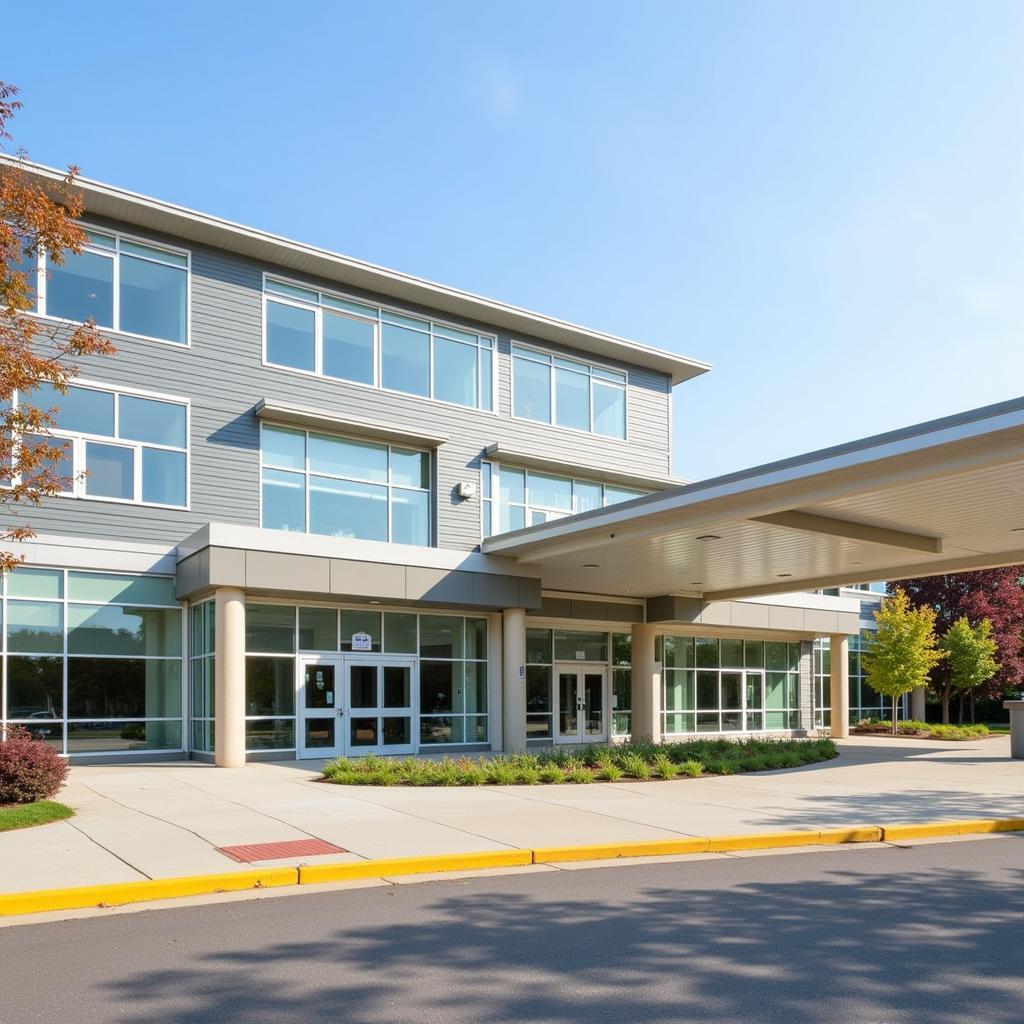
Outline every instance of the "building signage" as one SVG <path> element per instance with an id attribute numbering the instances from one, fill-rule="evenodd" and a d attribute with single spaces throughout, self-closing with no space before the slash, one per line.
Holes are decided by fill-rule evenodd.
<path id="1" fill-rule="evenodd" d="M 351 635 L 351 648 L 353 652 L 371 652 L 373 643 L 371 635 L 365 632 L 357 632 Z"/>

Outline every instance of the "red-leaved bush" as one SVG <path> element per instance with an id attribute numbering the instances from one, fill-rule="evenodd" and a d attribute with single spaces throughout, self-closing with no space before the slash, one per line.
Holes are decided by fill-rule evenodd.
<path id="1" fill-rule="evenodd" d="M 53 797 L 65 782 L 69 769 L 67 761 L 59 756 L 48 743 L 33 738 L 27 729 L 19 726 L 8 726 L 5 736 L 0 737 L 0 805 L 29 803 Z"/>

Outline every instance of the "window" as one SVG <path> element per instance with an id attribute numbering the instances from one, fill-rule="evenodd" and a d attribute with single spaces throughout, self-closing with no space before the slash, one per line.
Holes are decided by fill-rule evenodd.
<path id="1" fill-rule="evenodd" d="M 265 277 L 265 362 L 331 378 L 434 399 L 493 412 L 494 338 L 426 319 L 407 316 L 380 306 L 350 300 L 333 294 Z"/>
<path id="2" fill-rule="evenodd" d="M 871 631 L 865 630 L 858 636 L 851 636 L 849 643 L 849 720 L 852 725 L 867 717 L 891 718 L 891 700 L 873 690 L 870 686 L 861 656 Z M 814 679 L 814 714 L 816 727 L 827 727 L 831 725 L 831 647 L 829 638 L 820 638 L 814 641 L 813 665 Z"/>
<path id="3" fill-rule="evenodd" d="M 24 398 L 42 411 L 56 407 L 55 424 L 48 442 L 55 446 L 66 443 L 64 458 L 56 470 L 64 480 L 65 494 L 75 497 L 184 508 L 188 506 L 188 453 L 189 405 L 181 400 L 119 392 L 75 383 L 62 395 L 49 385 L 43 385 Z"/>
<path id="4" fill-rule="evenodd" d="M 134 240 L 118 233 L 85 228 L 86 244 L 80 254 L 69 253 L 61 266 L 47 260 L 45 253 L 38 256 L 36 311 L 41 315 L 78 322 L 92 318 L 98 327 L 177 344 L 188 344 L 190 254 L 186 251 Z"/>
<path id="5" fill-rule="evenodd" d="M 211 600 L 193 606 L 190 610 L 190 671 L 191 693 L 190 707 L 192 750 L 214 753 L 215 727 L 214 687 L 215 683 L 215 602 Z"/>
<path id="6" fill-rule="evenodd" d="M 517 344 L 512 345 L 513 379 L 513 413 L 516 417 L 621 439 L 626 438 L 626 373 L 573 359 L 562 357 Z"/>
<path id="7" fill-rule="evenodd" d="M 423 546 L 431 546 L 430 457 L 428 452 L 264 424 L 261 433 L 262 489 L 262 525 L 266 528 Z"/>
<path id="8" fill-rule="evenodd" d="M 420 744 L 427 745 L 487 742 L 488 737 L 487 634 L 487 619 L 442 615 L 420 615 L 419 620 Z"/>
<path id="9" fill-rule="evenodd" d="M 791 730 L 799 727 L 799 687 L 800 645 L 796 643 L 751 641 L 724 638 L 663 636 L 659 641 L 663 663 L 662 726 L 666 735 L 700 732 L 723 732 Z"/>
<path id="10" fill-rule="evenodd" d="M 7 722 L 17 722 L 62 753 L 105 753 L 183 749 L 182 621 L 172 578 L 45 568 L 18 568 L 6 577 L 3 596 L 3 655 L 6 665 L 4 704 Z"/>
<path id="11" fill-rule="evenodd" d="M 554 664 L 558 661 L 578 661 L 607 662 L 609 658 L 609 634 L 603 632 L 577 631 L 540 628 L 526 628 L 526 695 L 527 715 L 526 727 L 527 739 L 550 739 L 553 735 L 553 686 Z M 616 651 L 621 654 L 625 637 L 615 636 L 612 641 Z M 614 685 L 620 693 L 628 677 L 619 676 Z"/>
<path id="12" fill-rule="evenodd" d="M 558 476 L 538 471 L 513 468 L 484 461 L 481 465 L 482 480 L 481 499 L 483 537 L 531 526 L 643 496 L 646 492 L 590 481 Z"/>

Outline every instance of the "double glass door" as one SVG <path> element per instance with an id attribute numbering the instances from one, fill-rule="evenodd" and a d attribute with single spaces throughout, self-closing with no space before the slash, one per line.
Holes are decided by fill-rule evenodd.
<path id="1" fill-rule="evenodd" d="M 607 738 L 606 709 L 606 669 L 599 667 L 588 667 L 572 665 L 557 665 L 555 669 L 557 707 L 555 737 L 556 742 L 569 743 L 587 743 L 600 742 Z"/>
<path id="2" fill-rule="evenodd" d="M 414 752 L 414 721 L 415 659 L 374 656 L 311 656 L 299 659 L 298 705 L 301 710 L 299 757 L 328 757 L 374 753 L 400 754 Z"/>

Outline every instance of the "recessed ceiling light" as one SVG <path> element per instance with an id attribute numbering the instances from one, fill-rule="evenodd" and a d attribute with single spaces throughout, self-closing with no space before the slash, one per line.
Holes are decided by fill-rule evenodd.
<path id="1" fill-rule="evenodd" d="M 599 564 L 593 563 L 586 563 L 581 565 L 581 568 L 588 569 L 595 569 L 599 568 Z"/>
<path id="2" fill-rule="evenodd" d="M 788 578 L 792 576 L 792 573 L 780 573 L 776 575 L 779 578 Z"/>
<path id="3" fill-rule="evenodd" d="M 1011 528 L 1011 532 L 1024 532 L 1024 526 L 1021 527 Z"/>
<path id="4" fill-rule="evenodd" d="M 701 586 L 703 585 L 703 581 L 691 581 L 689 585 L 692 586 Z"/>
<path id="5" fill-rule="evenodd" d="M 369 604 L 374 605 L 380 605 L 382 601 L 378 600 L 371 600 L 370 599 Z"/>
<path id="6" fill-rule="evenodd" d="M 699 541 L 704 541 L 717 540 L 722 538 L 718 535 L 708 534 L 699 535 L 695 538 Z"/>

